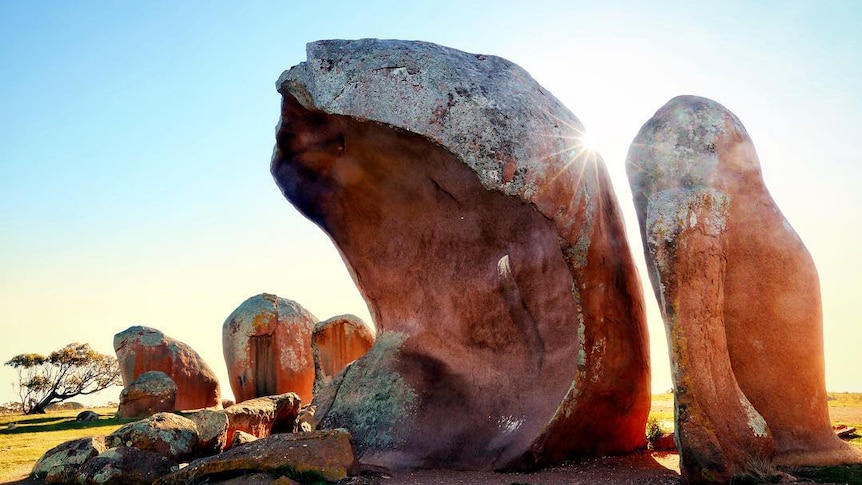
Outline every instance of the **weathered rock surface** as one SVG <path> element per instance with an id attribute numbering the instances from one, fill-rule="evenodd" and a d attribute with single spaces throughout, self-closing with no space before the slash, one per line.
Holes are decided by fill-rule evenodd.
<path id="1" fill-rule="evenodd" d="M 295 393 L 286 393 L 281 395 L 257 398 L 245 401 L 230 407 L 222 411 L 228 418 L 229 424 L 226 439 L 226 443 L 233 443 L 236 431 L 243 431 L 259 438 L 267 437 L 274 433 L 283 433 L 294 432 L 297 427 L 297 418 L 301 405 L 301 401 Z"/>
<path id="2" fill-rule="evenodd" d="M 233 436 L 230 442 L 230 447 L 234 447 L 239 446 L 255 441 L 259 439 L 258 437 L 246 432 L 239 430 L 233 432 Z"/>
<path id="3" fill-rule="evenodd" d="M 307 45 L 308 60 L 282 74 L 276 86 L 284 98 L 271 171 L 288 201 L 331 236 L 367 303 L 379 332 L 375 346 L 316 396 L 318 424 L 351 429 L 360 461 L 369 465 L 393 468 L 434 467 L 493 469 L 560 461 L 571 455 L 622 452 L 645 446 L 644 426 L 649 408 L 649 359 L 641 289 L 626 241 L 622 219 L 603 161 L 578 144 L 584 128 L 575 116 L 517 65 L 495 56 L 475 55 L 427 43 L 367 39 L 355 41 L 321 41 Z"/>
<path id="4" fill-rule="evenodd" d="M 196 424 L 198 441 L 195 450 L 195 456 L 205 456 L 221 452 L 226 447 L 229 424 L 228 415 L 222 410 L 217 411 L 211 410 L 201 410 L 184 416 Z"/>
<path id="5" fill-rule="evenodd" d="M 62 483 L 74 483 L 76 477 L 80 467 L 89 460 L 107 449 L 104 438 L 100 436 L 82 438 L 65 442 L 47 451 L 35 464 L 31 473 L 36 477 L 44 480 L 45 484 Z"/>
<path id="6" fill-rule="evenodd" d="M 95 412 L 91 410 L 86 410 L 88 411 L 83 411 L 76 416 L 76 421 L 80 422 L 93 421 L 99 420 L 100 415 Z"/>
<path id="7" fill-rule="evenodd" d="M 314 362 L 311 347 L 311 338 L 317 319 L 296 302 L 269 294 L 260 294 L 246 300 L 228 317 L 223 326 L 223 350 L 231 386 L 237 403 L 259 397 L 294 392 L 306 403 L 312 400 L 314 377 Z"/>
<path id="8" fill-rule="evenodd" d="M 142 450 L 153 452 L 178 462 L 193 455 L 198 443 L 198 432 L 195 422 L 187 418 L 171 413 L 159 413 L 145 419 L 124 425 L 106 437 L 105 442 L 109 448 L 121 446 L 132 447 Z"/>
<path id="9" fill-rule="evenodd" d="M 756 151 L 742 123 L 722 105 L 704 98 L 683 95 L 668 102 L 642 128 L 630 147 L 627 165 L 651 280 L 665 320 L 672 360 L 682 473 L 690 483 L 725 482 L 773 459 L 780 464 L 826 464 L 854 460 L 853 454 L 831 431 L 826 403 L 819 282 L 812 258 L 774 202 L 764 184 Z"/>
<path id="10" fill-rule="evenodd" d="M 176 340 L 153 328 L 141 326 L 133 326 L 115 335 L 113 345 L 120 365 L 124 386 L 128 386 L 142 374 L 149 371 L 160 371 L 165 373 L 175 382 L 177 389 L 175 407 L 179 410 L 188 410 L 211 407 L 218 407 L 220 403 L 220 393 L 218 380 L 214 373 L 198 353 L 185 343 Z"/>
<path id="11" fill-rule="evenodd" d="M 90 460 L 80 468 L 76 481 L 66 483 L 77 483 L 83 485 L 150 485 L 160 477 L 165 475 L 178 468 L 177 463 L 157 453 L 132 447 L 122 446 L 106 450 Z"/>
<path id="12" fill-rule="evenodd" d="M 160 371 L 148 371 L 139 376 L 121 391 L 119 398 L 119 407 L 116 416 L 124 418 L 147 417 L 160 412 L 170 412 L 176 409 L 177 386 L 167 373 Z"/>
<path id="13" fill-rule="evenodd" d="M 312 344 L 315 366 L 315 391 L 321 386 L 329 384 L 334 376 L 350 363 L 368 352 L 375 340 L 375 332 L 374 328 L 355 315 L 340 315 L 317 323 L 314 329 L 312 337 Z"/>
<path id="14" fill-rule="evenodd" d="M 358 464 L 350 440 L 350 434 L 345 430 L 328 430 L 296 434 L 280 434 L 261 439 L 227 451 L 216 456 L 195 460 L 183 469 L 162 478 L 158 483 L 164 485 L 196 483 L 210 476 L 217 476 L 226 472 L 235 473 L 273 472 L 288 466 L 299 472 L 312 471 L 320 473 L 326 480 L 334 482 L 358 472 Z"/>

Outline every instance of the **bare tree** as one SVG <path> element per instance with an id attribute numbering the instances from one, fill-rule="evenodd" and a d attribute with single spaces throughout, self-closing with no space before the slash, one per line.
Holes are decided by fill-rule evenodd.
<path id="1" fill-rule="evenodd" d="M 18 382 L 12 386 L 16 388 L 24 414 L 40 414 L 45 412 L 45 408 L 55 402 L 61 402 L 76 396 L 92 394 L 114 385 L 122 385 L 117 358 L 96 352 L 87 344 L 72 343 L 46 356 L 38 354 L 19 354 L 4 364 L 17 370 Z"/>

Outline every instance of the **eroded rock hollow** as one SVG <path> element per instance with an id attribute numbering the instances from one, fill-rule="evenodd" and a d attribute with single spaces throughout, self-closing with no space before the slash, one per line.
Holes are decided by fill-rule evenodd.
<path id="1" fill-rule="evenodd" d="M 321 41 L 307 45 L 308 60 L 283 73 L 276 86 L 284 98 L 271 171 L 287 199 L 334 241 L 369 307 L 379 333 L 375 346 L 316 396 L 318 426 L 350 428 L 361 463 L 388 468 L 437 467 L 500 469 L 555 462 L 573 455 L 631 451 L 645 444 L 644 427 L 649 407 L 649 359 L 641 289 L 626 240 L 618 206 L 602 159 L 580 146 L 583 127 L 575 116 L 517 65 L 495 56 L 475 55 L 427 43 L 368 39 L 355 41 Z"/>
<path id="2" fill-rule="evenodd" d="M 713 100 L 683 95 L 668 102 L 642 128 L 630 147 L 627 169 L 637 211 L 651 280 L 665 320 L 671 355 L 675 393 L 677 440 L 681 455 L 681 470 L 688 483 L 725 483 L 737 475 L 757 474 L 770 465 L 831 464 L 859 460 L 855 453 L 835 436 L 830 426 L 825 388 L 821 306 L 818 276 L 810 254 L 774 202 L 763 181 L 758 156 L 746 130 L 736 116 Z"/>

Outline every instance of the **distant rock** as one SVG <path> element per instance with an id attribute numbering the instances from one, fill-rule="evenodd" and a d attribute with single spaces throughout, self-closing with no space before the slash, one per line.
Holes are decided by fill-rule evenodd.
<path id="1" fill-rule="evenodd" d="M 358 464 L 350 442 L 350 434 L 345 430 L 329 430 L 298 434 L 278 434 L 237 447 L 215 456 L 196 460 L 183 469 L 166 476 L 159 481 L 159 485 L 179 485 L 188 483 L 193 479 L 199 481 L 212 476 L 219 476 L 226 472 L 237 473 L 273 472 L 289 467 L 299 472 L 317 471 L 327 481 L 334 482 L 359 472 Z"/>
<path id="2" fill-rule="evenodd" d="M 291 392 L 298 394 L 303 401 L 308 402 L 312 400 L 314 378 L 314 362 L 311 347 L 311 338 L 317 319 L 296 302 L 269 294 L 260 294 L 246 300 L 227 318 L 223 326 L 223 349 L 231 387 L 237 403 L 254 398 Z"/>
<path id="3" fill-rule="evenodd" d="M 161 371 L 171 377 L 177 388 L 175 406 L 176 410 L 188 410 L 220 406 L 220 392 L 217 377 L 201 356 L 188 345 L 167 336 L 157 329 L 141 326 L 133 326 L 115 335 L 113 344 L 119 363 L 124 385 L 126 388 L 142 374 L 149 371 Z"/>
<path id="4" fill-rule="evenodd" d="M 119 397 L 120 402 L 118 407 L 117 416 L 122 418 L 147 417 L 160 412 L 170 412 L 176 409 L 175 403 L 178 389 L 176 385 L 169 375 L 160 371 L 149 371 L 142 374 L 122 390 Z"/>
<path id="5" fill-rule="evenodd" d="M 297 431 L 297 417 L 302 403 L 295 393 L 286 393 L 281 395 L 257 398 L 245 401 L 225 409 L 221 412 L 227 415 L 229 424 L 226 439 L 227 443 L 233 443 L 233 435 L 238 431 L 243 431 L 259 438 L 267 437 L 274 433 L 285 433 Z"/>
<path id="6" fill-rule="evenodd" d="M 46 484 L 74 483 L 80 467 L 89 460 L 103 452 L 107 449 L 104 437 L 87 437 L 73 440 L 62 443 L 49 450 L 38 459 L 33 468 L 31 474 L 39 479 L 43 479 Z"/>
<path id="7" fill-rule="evenodd" d="M 239 430 L 233 432 L 233 436 L 230 442 L 230 448 L 234 447 L 239 446 L 256 441 L 260 438 L 249 433 Z"/>
<path id="8" fill-rule="evenodd" d="M 724 483 L 736 476 L 757 473 L 762 466 L 831 464 L 856 460 L 860 457 L 831 432 L 825 390 L 821 306 L 818 277 L 812 258 L 766 189 L 754 144 L 739 119 L 716 101 L 694 96 L 680 96 L 669 101 L 643 126 L 629 149 L 627 167 L 651 279 L 665 321 L 672 361 L 682 476 L 687 483 Z"/>
<path id="9" fill-rule="evenodd" d="M 374 328 L 355 315 L 340 315 L 317 323 L 314 329 L 311 342 L 313 351 L 315 366 L 315 390 L 329 383 L 334 375 L 341 371 L 347 365 L 368 352 L 375 340 L 375 333 Z"/>
<path id="10" fill-rule="evenodd" d="M 173 461 L 179 462 L 194 455 L 198 442 L 198 431 L 195 422 L 187 418 L 171 413 L 159 413 L 145 419 L 124 425 L 106 437 L 105 442 L 109 448 L 121 446 L 132 447 L 142 450 L 150 451 L 166 457 Z"/>
<path id="11" fill-rule="evenodd" d="M 131 447 L 120 446 L 106 450 L 90 460 L 80 468 L 76 482 L 66 482 L 84 485 L 151 485 L 159 478 L 179 468 L 177 463 L 160 454 Z"/>
<path id="12" fill-rule="evenodd" d="M 468 53 L 424 42 L 365 39 L 317 41 L 307 45 L 308 60 L 283 73 L 276 86 L 283 99 L 270 171 L 287 200 L 331 237 L 368 305 L 378 332 L 374 346 L 315 396 L 317 424 L 325 428 L 350 428 L 361 463 L 375 467 L 497 469 L 558 462 L 574 456 L 625 452 L 646 446 L 644 431 L 650 404 L 648 341 L 641 286 L 627 243 L 622 216 L 603 160 L 582 146 L 584 127 L 573 114 L 519 66 L 495 56 Z"/>
<path id="13" fill-rule="evenodd" d="M 80 422 L 95 421 L 99 419 L 100 415 L 91 410 L 87 410 L 80 413 L 76 416 L 76 421 Z"/>

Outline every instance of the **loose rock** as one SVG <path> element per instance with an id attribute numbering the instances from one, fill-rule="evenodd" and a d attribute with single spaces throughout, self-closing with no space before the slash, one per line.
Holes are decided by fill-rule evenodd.
<path id="1" fill-rule="evenodd" d="M 33 468 L 31 474 L 36 477 L 44 480 L 46 484 L 61 483 L 73 483 L 80 467 L 89 460 L 107 449 L 104 436 L 77 439 L 65 442 L 51 449 L 38 459 Z"/>
<path id="2" fill-rule="evenodd" d="M 193 455 L 198 443 L 198 431 L 194 421 L 178 415 L 169 413 L 158 413 L 146 419 L 124 425 L 106 437 L 106 445 L 110 448 L 121 446 L 133 447 L 142 450 L 151 451 L 177 462 Z"/>
<path id="3" fill-rule="evenodd" d="M 106 450 L 90 460 L 82 466 L 77 476 L 77 483 L 83 485 L 150 485 L 160 477 L 165 475 L 178 468 L 177 463 L 159 454 L 130 447 L 121 446 Z"/>
<path id="4" fill-rule="evenodd" d="M 150 371 L 142 374 L 122 390 L 119 397 L 119 404 L 117 416 L 122 418 L 147 417 L 160 412 L 170 412 L 176 409 L 177 386 L 167 373 L 159 371 Z"/>
<path id="5" fill-rule="evenodd" d="M 287 393 L 276 396 L 269 396 L 248 400 L 227 408 L 223 412 L 227 415 L 229 423 L 226 439 L 227 443 L 233 443 L 234 435 L 237 431 L 243 431 L 259 438 L 267 437 L 274 433 L 294 432 L 297 428 L 297 417 L 299 413 L 301 402 L 297 395 L 293 393 Z"/>

